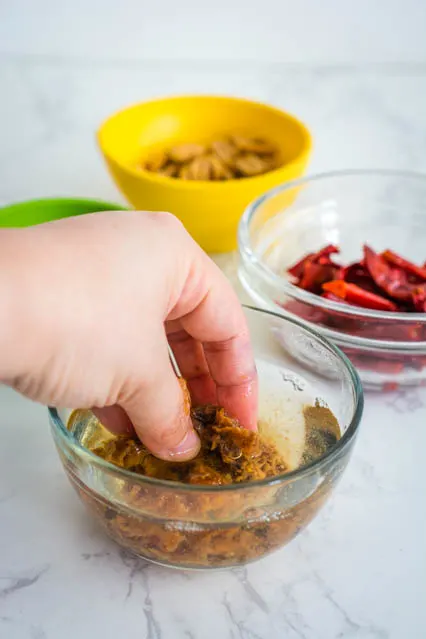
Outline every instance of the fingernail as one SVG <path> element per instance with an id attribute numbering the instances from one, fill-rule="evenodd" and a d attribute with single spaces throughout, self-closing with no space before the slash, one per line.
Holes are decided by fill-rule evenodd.
<path id="1" fill-rule="evenodd" d="M 181 442 L 174 448 L 167 450 L 165 454 L 170 460 L 177 461 L 184 461 L 189 460 L 196 456 L 200 449 L 200 441 L 198 436 L 193 429 L 189 429 Z"/>

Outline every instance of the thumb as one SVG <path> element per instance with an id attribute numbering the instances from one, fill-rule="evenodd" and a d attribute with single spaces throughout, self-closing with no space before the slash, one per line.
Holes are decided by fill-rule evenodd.
<path id="1" fill-rule="evenodd" d="M 200 442 L 190 419 L 190 404 L 189 395 L 183 381 L 179 380 L 174 371 L 170 360 L 166 338 L 163 333 L 162 338 L 153 342 L 157 345 L 152 350 L 150 366 L 146 367 L 141 378 L 133 381 L 132 386 L 127 388 L 120 405 L 132 424 L 138 436 L 148 449 L 159 458 L 171 461 L 185 461 L 191 459 L 199 452 Z"/>

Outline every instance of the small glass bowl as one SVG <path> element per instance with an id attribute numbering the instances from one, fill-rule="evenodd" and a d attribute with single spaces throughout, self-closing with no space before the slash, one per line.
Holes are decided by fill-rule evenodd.
<path id="1" fill-rule="evenodd" d="M 239 226 L 239 277 L 244 287 L 256 304 L 290 317 L 297 317 L 307 325 L 314 327 L 343 350 L 358 369 L 365 387 L 388 390 L 407 385 L 426 384 L 426 313 L 393 313 L 363 309 L 330 301 L 303 290 L 290 283 L 285 270 L 305 255 L 331 243 L 341 247 L 341 260 L 344 264 L 361 258 L 363 245 L 367 243 L 378 252 L 388 247 L 415 262 L 422 263 L 426 258 L 426 175 L 386 171 L 350 171 L 325 174 L 288 183 L 267 193 L 252 204 L 245 212 Z"/>
<path id="2" fill-rule="evenodd" d="M 81 444 L 93 415 L 87 410 L 87 422 L 78 423 L 71 431 L 66 428 L 70 412 L 50 408 L 49 413 L 53 436 L 64 468 L 79 497 L 112 538 L 125 548 L 148 560 L 171 566 L 185 568 L 214 568 L 241 565 L 261 557 L 286 544 L 310 522 L 331 492 L 346 466 L 355 440 L 363 409 L 363 394 L 358 376 L 346 357 L 321 337 L 296 322 L 262 310 L 246 308 L 260 379 L 260 418 L 274 423 L 276 436 L 285 444 L 294 446 L 291 451 L 297 457 L 298 443 L 303 445 L 304 431 L 301 427 L 304 407 L 318 401 L 329 406 L 339 422 L 342 436 L 322 457 L 300 468 L 300 458 L 291 460 L 295 470 L 270 479 L 224 486 L 197 486 L 148 478 L 119 468 L 99 458 Z"/>

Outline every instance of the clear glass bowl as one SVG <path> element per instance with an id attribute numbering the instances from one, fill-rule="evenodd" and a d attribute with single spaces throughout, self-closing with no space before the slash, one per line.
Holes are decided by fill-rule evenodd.
<path id="1" fill-rule="evenodd" d="M 286 273 L 287 268 L 309 252 L 315 251 L 330 243 L 337 244 L 341 249 L 341 261 L 347 263 L 361 258 L 363 244 L 367 243 L 378 252 L 388 247 L 420 265 L 426 258 L 426 175 L 385 171 L 350 171 L 320 175 L 285 184 L 271 191 L 256 201 L 246 211 L 239 225 L 239 277 L 244 287 L 257 305 L 303 321 L 307 325 L 314 327 L 343 350 L 358 369 L 364 386 L 379 389 L 392 390 L 399 386 L 426 384 L 426 314 L 392 313 L 358 308 L 330 301 L 305 291 L 290 283 Z"/>
<path id="2" fill-rule="evenodd" d="M 53 436 L 66 473 L 80 498 L 111 537 L 121 545 L 146 559 L 166 565 L 185 568 L 212 568 L 239 565 L 257 559 L 286 544 L 310 522 L 331 492 L 346 466 L 355 440 L 363 409 L 363 396 L 359 378 L 346 357 L 324 339 L 298 323 L 265 311 L 246 308 L 260 379 L 260 417 L 269 423 L 278 443 L 288 447 L 290 472 L 272 479 L 224 486 L 196 486 L 149 478 L 118 468 L 95 455 L 82 445 L 91 436 L 90 429 L 96 420 L 88 410 L 86 418 L 75 424 L 71 432 L 66 427 L 71 411 L 49 409 Z M 299 454 L 304 445 L 303 407 L 316 401 L 329 406 L 339 422 L 342 436 L 323 456 L 301 467 Z"/>

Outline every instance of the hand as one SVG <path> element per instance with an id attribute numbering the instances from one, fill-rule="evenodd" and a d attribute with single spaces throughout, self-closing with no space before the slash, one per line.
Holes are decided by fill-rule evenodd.
<path id="1" fill-rule="evenodd" d="M 59 407 L 92 408 L 107 427 L 117 433 L 133 429 L 153 454 L 165 459 L 189 459 L 198 452 L 199 442 L 191 423 L 180 384 L 171 366 L 168 349 L 170 343 L 183 377 L 187 380 L 193 403 L 219 403 L 248 429 L 255 429 L 257 412 L 257 378 L 244 313 L 227 279 L 191 238 L 176 219 L 169 214 L 138 212 L 108 212 L 66 219 L 25 229 L 4 229 L 0 231 L 0 291 L 2 302 L 0 313 L 0 379 L 34 400 Z"/>

